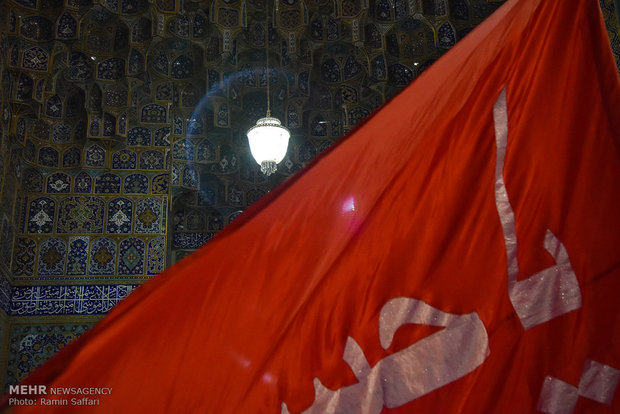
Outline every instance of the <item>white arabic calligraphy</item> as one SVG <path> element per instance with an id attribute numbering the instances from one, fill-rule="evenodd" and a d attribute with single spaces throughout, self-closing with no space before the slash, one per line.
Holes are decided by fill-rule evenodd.
<path id="1" fill-rule="evenodd" d="M 348 336 L 343 358 L 356 375 L 358 383 L 335 390 L 327 389 L 318 378 L 314 378 L 315 400 L 302 414 L 358 414 L 380 414 L 384 406 L 388 408 L 398 407 L 412 401 L 468 374 L 482 364 L 489 355 L 488 338 L 484 325 L 476 312 L 460 315 L 443 312 L 419 300 L 410 298 L 396 298 L 387 302 L 382 308 L 379 321 L 380 343 L 385 350 L 389 347 L 398 328 L 409 323 L 444 327 L 445 329 L 428 336 L 404 349 L 380 360 L 375 366 L 371 367 L 358 343 Z M 507 258 L 508 291 L 510 300 L 523 326 L 526 330 L 581 307 L 581 293 L 578 281 L 571 265 L 567 251 L 562 242 L 548 229 L 545 235 L 544 246 L 554 259 L 556 265 L 543 270 L 524 280 L 518 280 L 517 244 L 515 218 L 508 196 L 503 177 L 503 173 L 508 137 L 508 119 L 505 88 L 493 106 L 493 113 L 497 152 L 495 172 L 495 201 L 501 223 Z M 287 405 L 282 401 L 280 414 L 290 414 Z M 606 392 L 605 398 L 614 394 Z"/>
<path id="2" fill-rule="evenodd" d="M 539 411 L 549 414 L 569 414 L 573 413 L 579 397 L 584 397 L 608 406 L 612 405 L 613 398 L 620 380 L 620 370 L 593 360 L 586 360 L 579 383 L 577 387 L 552 376 L 547 376 L 544 380 L 537 407 Z"/>
<path id="3" fill-rule="evenodd" d="M 353 338 L 348 337 L 343 358 L 352 369 L 359 382 L 334 391 L 324 387 L 318 378 L 314 379 L 315 401 L 303 414 L 322 413 L 348 413 L 379 414 L 384 406 L 391 408 L 400 406 L 416 399 L 466 375 L 482 364 L 489 354 L 487 331 L 476 312 L 460 315 L 443 312 L 419 300 L 410 298 L 393 298 L 382 307 L 379 323 L 379 332 L 381 344 L 384 349 L 390 346 L 395 332 L 401 326 L 410 323 L 445 327 L 445 329 L 428 336 L 400 351 L 381 359 L 374 367 L 370 367 L 361 348 Z M 282 403 L 281 414 L 289 414 L 286 404 Z"/>
<path id="4" fill-rule="evenodd" d="M 503 89 L 493 107 L 493 113 L 497 152 L 495 175 L 495 192 L 496 204 L 502 227 L 506 250 L 507 260 L 508 286 L 510 300 L 523 326 L 526 330 L 573 310 L 581 308 L 581 294 L 579 284 L 570 262 L 568 254 L 563 244 L 550 230 L 546 231 L 544 243 L 545 248 L 553 257 L 556 265 L 541 271 L 524 280 L 518 281 L 519 269 L 517 258 L 517 243 L 514 213 L 509 200 L 503 177 L 503 173 L 508 137 L 508 118 L 506 98 L 506 89 Z"/>

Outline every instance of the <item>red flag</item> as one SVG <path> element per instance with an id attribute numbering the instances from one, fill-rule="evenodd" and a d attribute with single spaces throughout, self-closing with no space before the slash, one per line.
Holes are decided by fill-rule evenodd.
<path id="1" fill-rule="evenodd" d="M 100 412 L 300 413 L 431 413 L 620 412 L 620 302 L 617 297 L 620 290 L 620 85 L 596 0 L 510 0 L 380 111 L 302 173 L 251 208 L 201 250 L 140 287 L 100 323 L 35 372 L 10 398 L 35 398 L 36 408 L 4 398 L 18 412 L 67 412 L 91 403 Z"/>

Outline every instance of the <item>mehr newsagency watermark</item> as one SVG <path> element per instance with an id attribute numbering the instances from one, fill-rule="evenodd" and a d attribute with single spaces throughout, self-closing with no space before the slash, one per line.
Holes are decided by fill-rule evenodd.
<path id="1" fill-rule="evenodd" d="M 101 405 L 103 400 L 108 396 L 112 394 L 112 387 L 49 387 L 45 385 L 10 385 L 9 392 L 8 406 L 96 406 Z"/>

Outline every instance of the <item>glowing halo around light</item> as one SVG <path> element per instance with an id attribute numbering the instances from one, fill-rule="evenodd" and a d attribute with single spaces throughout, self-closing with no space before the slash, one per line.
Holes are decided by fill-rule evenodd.
<path id="1" fill-rule="evenodd" d="M 200 120 L 203 114 L 210 110 L 209 105 L 210 100 L 215 96 L 218 96 L 218 90 L 224 85 L 233 85 L 235 82 L 242 83 L 245 77 L 249 75 L 253 76 L 256 72 L 256 68 L 245 68 L 237 72 L 225 74 L 221 82 L 216 85 L 212 85 L 202 97 L 194 109 L 192 113 L 186 120 L 187 123 L 194 120 Z M 274 120 L 280 128 L 286 131 L 290 140 L 290 133 L 288 129 L 282 125 L 278 118 L 273 118 L 269 115 L 264 118 L 259 119 L 255 125 L 248 132 L 257 127 L 260 121 L 264 119 Z M 278 76 L 283 78 L 293 73 L 288 70 L 284 70 L 280 68 L 270 68 L 269 71 L 277 73 Z M 188 163 L 193 161 L 190 155 L 186 155 Z M 251 148 L 252 155 L 256 162 L 260 164 L 260 161 L 257 161 Z M 281 162 L 283 158 L 280 158 L 276 164 Z M 191 137 L 186 135 L 186 139 Z M 274 173 L 277 169 L 273 169 Z M 178 158 L 174 157 L 176 161 Z"/>

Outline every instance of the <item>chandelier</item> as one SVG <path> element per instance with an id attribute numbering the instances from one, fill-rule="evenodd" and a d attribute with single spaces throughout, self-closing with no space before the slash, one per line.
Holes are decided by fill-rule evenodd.
<path id="1" fill-rule="evenodd" d="M 266 66 L 267 106 L 266 117 L 259 119 L 254 126 L 247 131 L 247 135 L 252 156 L 261 167 L 262 173 L 268 176 L 274 173 L 277 169 L 277 164 L 281 162 L 285 156 L 287 151 L 290 134 L 289 130 L 281 124 L 280 120 L 271 116 L 270 105 L 270 97 L 269 93 L 270 85 L 269 54 L 269 12 L 267 12 L 266 43 Z"/>

